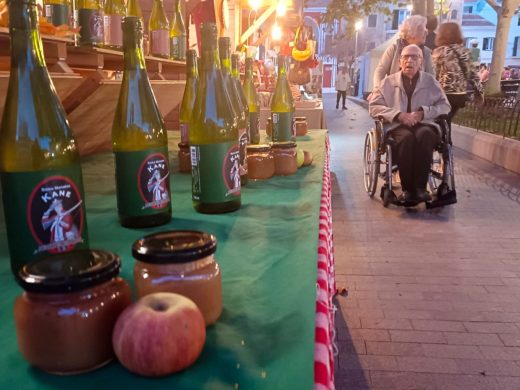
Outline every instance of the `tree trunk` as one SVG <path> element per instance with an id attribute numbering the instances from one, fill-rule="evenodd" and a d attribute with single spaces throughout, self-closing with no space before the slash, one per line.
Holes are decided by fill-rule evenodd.
<path id="1" fill-rule="evenodd" d="M 497 8 L 497 22 L 496 37 L 494 43 L 493 53 L 489 79 L 486 84 L 486 88 L 485 89 L 486 95 L 497 95 L 501 93 L 501 83 L 500 85 L 501 76 L 504 65 L 509 34 L 511 22 L 514 12 L 518 6 L 520 0 L 504 0 L 502 7 Z"/>
<path id="2" fill-rule="evenodd" d="M 426 16 L 434 16 L 434 0 L 426 0 Z"/>
<path id="3" fill-rule="evenodd" d="M 426 1 L 428 0 L 413 0 L 412 5 L 413 3 L 413 9 L 412 14 L 426 16 Z"/>

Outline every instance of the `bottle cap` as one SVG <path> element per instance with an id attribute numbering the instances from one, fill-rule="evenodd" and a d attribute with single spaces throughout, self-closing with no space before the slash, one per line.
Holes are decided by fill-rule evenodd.
<path id="1" fill-rule="evenodd" d="M 217 242 L 216 237 L 208 233 L 197 231 L 179 230 L 177 231 L 166 231 L 148 235 L 134 242 L 132 249 L 132 255 L 137 260 L 149 263 L 157 263 L 161 264 L 168 263 L 183 263 L 201 259 L 215 253 L 217 246 Z"/>
<path id="2" fill-rule="evenodd" d="M 77 291 L 101 284 L 115 277 L 119 274 L 121 267 L 121 260 L 119 256 L 112 252 L 101 250 L 87 250 L 77 250 L 49 256 L 37 261 L 25 265 L 20 271 L 17 280 L 21 287 L 28 292 L 43 293 L 63 293 Z"/>

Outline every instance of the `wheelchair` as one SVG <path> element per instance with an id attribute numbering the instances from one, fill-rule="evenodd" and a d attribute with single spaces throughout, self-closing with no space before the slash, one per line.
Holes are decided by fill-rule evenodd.
<path id="1" fill-rule="evenodd" d="M 363 167 L 364 171 L 364 189 L 371 198 L 376 193 L 378 182 L 381 178 L 383 184 L 379 193 L 385 208 L 391 205 L 410 207 L 415 206 L 419 203 L 406 204 L 399 201 L 397 195 L 393 190 L 400 187 L 396 179 L 398 168 L 392 161 L 392 145 L 395 141 L 392 137 L 392 128 L 384 130 L 382 117 L 375 120 L 375 127 L 368 132 L 365 138 Z M 447 121 L 447 117 L 443 115 L 434 120 L 440 127 L 441 142 L 433 150 L 433 158 L 428 180 L 429 189 L 433 200 L 425 202 L 427 209 L 445 206 L 457 202 L 454 173 L 451 133 L 451 129 Z"/>

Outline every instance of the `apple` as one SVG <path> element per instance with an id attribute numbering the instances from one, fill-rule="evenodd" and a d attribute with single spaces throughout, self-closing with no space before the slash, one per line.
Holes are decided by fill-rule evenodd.
<path id="1" fill-rule="evenodd" d="M 304 163 L 304 152 L 302 148 L 297 147 L 297 167 L 300 168 Z"/>
<path id="2" fill-rule="evenodd" d="M 164 376 L 185 369 L 196 361 L 204 346 L 206 335 L 205 321 L 201 312 L 193 301 L 179 294 L 161 292 L 145 296 L 126 308 L 117 319 L 112 336 L 112 340 L 115 353 L 121 364 L 131 372 L 145 376 Z"/>

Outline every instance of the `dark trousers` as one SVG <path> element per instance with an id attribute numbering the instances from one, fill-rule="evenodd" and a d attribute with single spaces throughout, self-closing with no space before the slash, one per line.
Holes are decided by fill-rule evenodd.
<path id="1" fill-rule="evenodd" d="M 339 106 L 340 98 L 342 98 L 342 108 L 345 108 L 346 96 L 346 91 L 337 91 L 337 95 L 336 108 L 340 107 Z"/>
<path id="2" fill-rule="evenodd" d="M 451 110 L 448 115 L 447 121 L 451 129 L 451 123 L 453 118 L 456 114 L 459 109 L 465 107 L 465 105 L 467 98 L 467 94 L 451 94 L 447 93 L 446 95 L 451 106 Z"/>
<path id="3" fill-rule="evenodd" d="M 435 147 L 441 140 L 437 130 L 427 125 L 420 124 L 411 128 L 403 126 L 396 129 L 392 130 L 392 138 L 396 141 L 392 148 L 392 154 L 394 162 L 398 165 L 401 182 L 403 191 L 407 191 L 411 192 L 417 189 L 426 189 L 430 169 L 432 161 L 433 151 Z"/>

